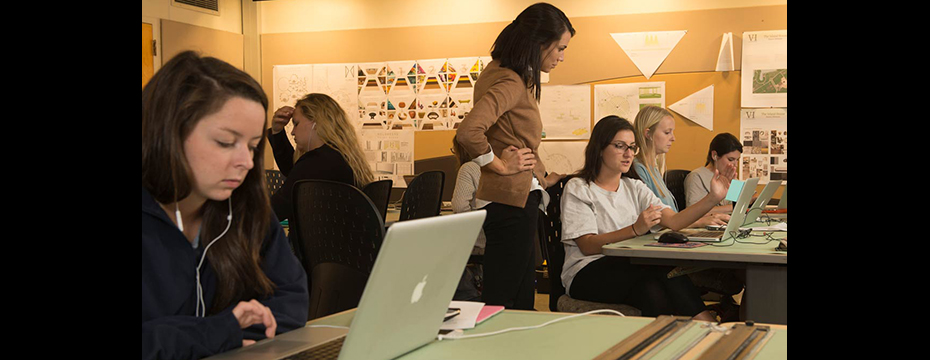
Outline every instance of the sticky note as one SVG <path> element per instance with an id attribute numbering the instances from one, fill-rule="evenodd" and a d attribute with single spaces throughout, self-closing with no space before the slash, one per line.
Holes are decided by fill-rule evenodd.
<path id="1" fill-rule="evenodd" d="M 737 202 L 745 183 L 742 181 L 736 180 L 732 180 L 727 194 L 725 199 L 730 201 Z"/>

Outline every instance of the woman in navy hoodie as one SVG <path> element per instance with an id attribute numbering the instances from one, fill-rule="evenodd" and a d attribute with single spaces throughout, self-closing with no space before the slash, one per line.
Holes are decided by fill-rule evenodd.
<path id="1" fill-rule="evenodd" d="M 232 349 L 303 326 L 307 319 L 309 299 L 306 274 L 291 251 L 285 235 L 271 209 L 264 185 L 263 138 L 268 101 L 259 84 L 245 73 L 222 61 L 185 52 L 169 61 L 142 90 L 142 358 L 200 358 Z"/>

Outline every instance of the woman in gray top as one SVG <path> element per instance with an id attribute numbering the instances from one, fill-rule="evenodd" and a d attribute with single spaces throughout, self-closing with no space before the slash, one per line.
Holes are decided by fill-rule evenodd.
<path id="1" fill-rule="evenodd" d="M 705 165 L 705 166 L 692 170 L 685 180 L 685 190 L 687 206 L 691 206 L 699 201 L 709 193 L 711 181 L 713 178 L 715 170 L 722 172 L 730 166 L 737 166 L 739 160 L 743 150 L 742 146 L 738 139 L 733 135 L 729 133 L 721 133 L 714 137 L 710 144 Z M 732 211 L 732 201 L 723 200 L 710 212 L 723 212 L 728 213 Z"/>

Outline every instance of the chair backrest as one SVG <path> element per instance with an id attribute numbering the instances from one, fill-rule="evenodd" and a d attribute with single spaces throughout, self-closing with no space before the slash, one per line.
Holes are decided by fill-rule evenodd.
<path id="1" fill-rule="evenodd" d="M 547 189 L 550 199 L 545 217 L 541 217 L 543 224 L 542 228 L 545 231 L 540 233 L 540 246 L 548 265 L 548 269 L 550 282 L 549 303 L 549 307 L 551 311 L 559 311 L 557 306 L 559 297 L 565 294 L 565 289 L 561 281 L 561 274 L 565 255 L 564 248 L 561 242 L 562 223 L 561 222 L 561 198 L 564 187 L 571 177 L 567 176 Z"/>
<path id="2" fill-rule="evenodd" d="M 400 221 L 430 217 L 439 215 L 441 208 L 441 198 L 445 175 L 443 171 L 428 171 L 418 175 L 409 183 L 402 202 L 402 206 L 399 219 Z"/>
<path id="3" fill-rule="evenodd" d="M 282 172 L 278 170 L 274 170 L 266 169 L 265 174 L 266 185 L 269 195 L 270 196 L 274 194 L 284 183 L 286 179 Z"/>
<path id="4" fill-rule="evenodd" d="M 321 180 L 302 180 L 294 184 L 294 215 L 291 221 L 291 232 L 297 235 L 294 249 L 302 254 L 303 265 L 308 275 L 310 292 L 309 320 L 356 307 L 357 307 L 385 234 L 383 219 L 375 206 L 368 197 L 355 187 L 344 183 Z"/>
<path id="5" fill-rule="evenodd" d="M 386 219 L 387 209 L 389 203 L 393 182 L 392 180 L 389 179 L 385 180 L 375 181 L 366 185 L 362 190 L 376 206 L 380 213 L 383 219 Z"/>
<path id="6" fill-rule="evenodd" d="M 685 179 L 690 172 L 687 170 L 668 170 L 665 175 L 665 182 L 667 187 L 674 197 L 679 211 L 683 210 L 687 204 L 684 186 Z"/>

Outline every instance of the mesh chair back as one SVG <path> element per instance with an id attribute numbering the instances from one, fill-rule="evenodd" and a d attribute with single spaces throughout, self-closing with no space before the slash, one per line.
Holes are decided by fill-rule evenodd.
<path id="1" fill-rule="evenodd" d="M 356 307 L 357 307 L 385 235 L 383 220 L 379 212 L 367 196 L 353 186 L 342 183 L 322 180 L 304 180 L 296 183 L 294 191 L 294 216 L 291 221 L 292 231 L 298 235 L 293 248 L 303 255 L 303 263 L 309 279 L 310 299 L 309 320 Z"/>
<path id="2" fill-rule="evenodd" d="M 683 210 L 687 204 L 684 186 L 685 179 L 690 172 L 687 170 L 668 170 L 665 175 L 665 182 L 667 187 L 674 197 L 679 211 Z"/>
<path id="3" fill-rule="evenodd" d="M 408 185 L 408 187 L 404 194 L 399 221 L 430 217 L 439 215 L 441 208 L 441 199 L 443 188 L 445 174 L 441 171 L 427 171 L 416 176 Z"/>
<path id="4" fill-rule="evenodd" d="M 549 307 L 551 311 L 558 311 L 558 299 L 565 294 L 565 289 L 561 281 L 561 274 L 565 255 L 564 248 L 561 242 L 562 223 L 561 222 L 561 198 L 564 188 L 570 177 L 567 176 L 547 189 L 550 199 L 547 211 L 546 216 L 542 218 L 544 233 L 540 233 L 541 245 L 541 250 L 545 248 L 544 255 L 547 262 L 550 282 L 549 303 Z"/>
<path id="5" fill-rule="evenodd" d="M 286 178 L 281 171 L 277 170 L 267 170 L 266 168 L 265 172 L 266 178 L 265 176 L 267 191 L 268 189 L 269 196 L 273 195 L 285 182 Z"/>
<path id="6" fill-rule="evenodd" d="M 386 219 L 388 203 L 389 203 L 391 190 L 392 189 L 393 181 L 388 179 L 386 180 L 375 181 L 366 185 L 362 190 L 376 206 L 380 213 L 383 219 Z"/>

